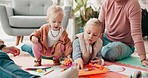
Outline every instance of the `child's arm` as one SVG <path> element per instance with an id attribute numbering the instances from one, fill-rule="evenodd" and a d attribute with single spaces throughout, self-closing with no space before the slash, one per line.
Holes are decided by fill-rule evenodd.
<path id="1" fill-rule="evenodd" d="M 95 63 L 100 65 L 104 65 L 104 59 L 103 61 L 101 51 L 99 51 L 96 56 L 95 59 L 91 60 L 91 63 Z"/>
<path id="2" fill-rule="evenodd" d="M 78 39 L 76 39 L 73 41 L 72 48 L 73 48 L 72 55 L 72 59 L 75 60 L 78 58 L 81 58 L 82 54 L 80 48 L 80 44 Z"/>
<path id="3" fill-rule="evenodd" d="M 43 34 L 43 32 L 47 31 L 48 33 L 47 29 L 48 31 L 48 26 L 49 25 L 45 24 L 43 25 L 38 29 L 36 30 L 32 33 L 31 33 L 30 37 L 30 41 L 35 41 L 31 39 L 33 39 L 33 37 L 35 37 L 39 40 L 40 39 L 41 40 L 42 39 L 41 34 Z"/>
<path id="4" fill-rule="evenodd" d="M 38 43 L 38 38 L 34 36 L 32 36 L 32 38 L 31 42 L 35 44 Z"/>
<path id="5" fill-rule="evenodd" d="M 76 39 L 73 41 L 73 45 L 71 46 L 73 46 L 72 57 L 75 63 L 77 64 L 78 68 L 83 69 L 83 61 L 81 57 L 82 55 L 80 48 L 80 44 L 78 39 Z"/>
<path id="6" fill-rule="evenodd" d="M 91 63 L 95 64 L 104 65 L 104 60 L 102 58 L 98 57 L 94 58 L 96 59 L 91 60 Z"/>
<path id="7" fill-rule="evenodd" d="M 60 39 L 64 45 L 65 46 L 65 50 L 64 55 L 67 56 L 71 54 L 72 50 L 72 43 L 68 36 L 67 32 L 65 31 L 67 30 L 64 30 L 60 38 Z"/>
<path id="8" fill-rule="evenodd" d="M 83 69 L 83 63 L 84 65 L 82 58 L 77 58 L 74 62 L 76 63 L 77 67 L 77 68 L 82 69 Z"/>

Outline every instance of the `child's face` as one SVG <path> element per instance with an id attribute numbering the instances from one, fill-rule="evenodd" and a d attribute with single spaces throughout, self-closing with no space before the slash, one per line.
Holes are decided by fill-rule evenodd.
<path id="1" fill-rule="evenodd" d="M 85 41 L 89 43 L 89 44 L 93 44 L 96 40 L 97 42 L 97 40 L 100 36 L 101 32 L 100 34 L 101 30 L 101 27 L 95 26 L 86 26 L 86 28 L 84 30 L 84 37 Z"/>
<path id="2" fill-rule="evenodd" d="M 58 31 L 60 29 L 63 17 L 62 15 L 58 15 L 54 16 L 55 15 L 50 15 L 47 19 L 47 20 L 49 23 L 51 27 L 54 31 Z"/>

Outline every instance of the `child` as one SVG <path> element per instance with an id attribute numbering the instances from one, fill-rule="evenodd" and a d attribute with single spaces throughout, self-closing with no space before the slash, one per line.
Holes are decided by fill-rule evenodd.
<path id="1" fill-rule="evenodd" d="M 63 11 L 61 7 L 57 5 L 52 5 L 52 6 L 48 8 L 47 13 L 47 19 L 46 17 L 48 24 L 44 24 L 41 28 L 33 32 L 30 37 L 30 41 L 33 43 L 32 47 L 34 55 L 36 59 L 34 62 L 35 62 L 34 66 L 41 66 L 41 56 L 52 57 L 53 57 L 54 66 L 55 65 L 59 65 L 60 63 L 60 61 L 59 60 L 62 55 L 67 56 L 71 53 L 72 49 L 72 44 L 69 38 L 68 39 L 68 35 L 66 31 L 61 25 L 63 17 Z"/>
<path id="2" fill-rule="evenodd" d="M 84 69 L 83 68 L 83 64 L 88 64 L 89 62 L 101 64 L 102 65 L 104 61 L 104 60 L 99 57 L 101 57 L 100 50 L 102 46 L 102 40 L 100 39 L 101 35 L 102 28 L 102 24 L 98 19 L 94 18 L 93 18 L 89 20 L 86 24 L 84 28 L 84 32 L 76 35 L 77 37 L 73 42 L 73 48 L 72 57 L 74 61 L 78 66 L 78 68 Z"/>

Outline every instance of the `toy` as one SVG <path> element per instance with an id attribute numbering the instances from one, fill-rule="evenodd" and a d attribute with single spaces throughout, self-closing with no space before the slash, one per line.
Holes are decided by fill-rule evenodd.
<path id="1" fill-rule="evenodd" d="M 73 65 L 72 64 L 72 60 L 70 58 L 66 58 L 64 61 L 64 65 L 69 66 Z"/>
<path id="2" fill-rule="evenodd" d="M 44 72 L 42 71 L 44 70 L 40 69 L 35 70 L 39 73 Z"/>
<path id="3" fill-rule="evenodd" d="M 85 65 L 83 70 L 81 70 L 83 69 L 79 70 L 79 76 L 91 75 L 95 74 L 99 74 L 108 72 L 108 68 L 105 67 L 101 65 L 97 64 L 90 63 L 87 65 Z"/>
<path id="4" fill-rule="evenodd" d="M 104 68 L 104 66 L 97 64 L 95 64 L 89 63 L 87 67 L 88 68 L 96 69 L 103 70 Z"/>

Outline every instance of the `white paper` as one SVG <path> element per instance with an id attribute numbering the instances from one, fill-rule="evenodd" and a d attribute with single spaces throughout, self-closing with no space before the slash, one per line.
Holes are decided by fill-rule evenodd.
<path id="1" fill-rule="evenodd" d="M 110 70 L 109 71 L 117 72 L 121 74 L 128 75 L 126 76 L 131 76 L 134 72 L 141 71 L 142 73 L 147 72 L 142 70 L 141 70 L 128 67 L 124 66 L 115 65 L 111 65 L 106 67 Z"/>

